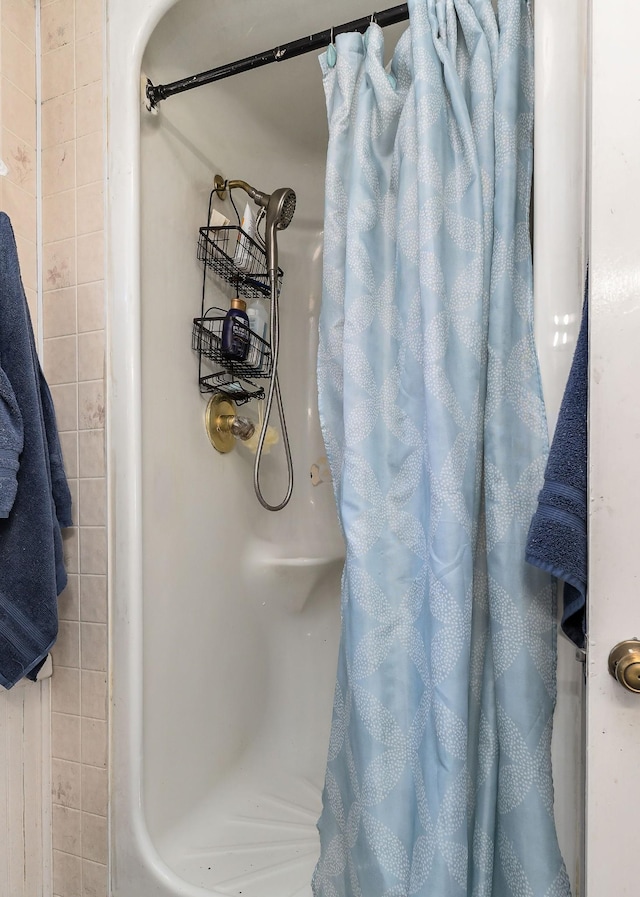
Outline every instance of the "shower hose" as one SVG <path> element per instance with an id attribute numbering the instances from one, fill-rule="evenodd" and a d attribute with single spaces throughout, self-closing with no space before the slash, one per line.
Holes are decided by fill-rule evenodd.
<path id="1" fill-rule="evenodd" d="M 254 487 L 256 496 L 263 507 L 270 511 L 279 511 L 287 505 L 292 495 L 294 478 L 291 453 L 282 399 L 278 377 L 279 335 L 279 303 L 277 285 L 277 272 L 270 267 L 269 273 L 270 291 L 270 317 L 272 364 L 272 374 L 269 385 L 260 435 L 258 441 L 254 465 Z M 286 493 L 282 501 L 274 505 L 270 504 L 264 497 L 260 483 L 260 468 L 265 440 L 274 398 L 277 404 L 282 433 L 287 466 L 288 483 Z"/>

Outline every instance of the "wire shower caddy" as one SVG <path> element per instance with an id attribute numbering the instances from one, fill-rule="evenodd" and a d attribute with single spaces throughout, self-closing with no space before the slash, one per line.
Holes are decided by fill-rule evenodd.
<path id="1" fill-rule="evenodd" d="M 237 296 L 246 300 L 270 301 L 270 285 L 265 248 L 236 225 L 218 227 L 205 226 L 199 229 L 197 259 L 203 263 L 203 275 L 201 315 L 193 320 L 192 347 L 198 354 L 199 364 L 198 378 L 201 393 L 220 392 L 232 399 L 239 406 L 250 400 L 264 398 L 264 388 L 252 381 L 270 377 L 272 369 L 271 345 L 250 330 L 248 330 L 249 349 L 245 360 L 240 362 L 226 357 L 222 348 L 222 331 L 226 310 L 218 307 L 206 307 L 207 272 L 211 271 L 220 279 L 234 288 Z M 284 274 L 279 267 L 277 274 L 277 289 L 279 294 Z M 210 195 L 207 221 L 211 220 L 213 190 Z"/>

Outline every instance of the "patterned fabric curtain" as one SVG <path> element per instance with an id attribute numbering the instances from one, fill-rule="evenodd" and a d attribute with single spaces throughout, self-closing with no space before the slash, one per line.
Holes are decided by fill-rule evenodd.
<path id="1" fill-rule="evenodd" d="M 549 577 L 524 563 L 524 543 L 545 467 L 547 432 L 532 330 L 532 279 L 529 227 L 533 101 L 532 30 L 528 7 L 522 0 L 500 0 L 497 17 L 489 0 L 409 0 L 410 24 L 385 70 L 382 30 L 373 23 L 365 36 L 344 33 L 321 59 L 330 130 L 326 183 L 324 285 L 318 369 L 321 418 L 347 550 L 342 593 L 342 637 L 320 833 L 322 849 L 313 884 L 316 897 L 569 897 L 570 888 L 555 834 L 550 752 L 556 664 L 555 594 Z"/>

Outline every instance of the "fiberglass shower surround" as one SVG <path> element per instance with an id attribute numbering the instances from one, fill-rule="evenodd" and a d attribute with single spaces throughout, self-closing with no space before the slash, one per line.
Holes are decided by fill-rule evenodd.
<path id="1" fill-rule="evenodd" d="M 319 860 L 317 886 L 331 890 L 330 876 L 358 864 L 334 838 L 338 791 L 347 808 L 349 784 L 341 774 L 339 723 L 352 724 L 378 673 L 357 680 L 356 699 L 337 706 L 333 737 L 329 730 L 340 634 L 340 576 L 345 557 L 318 415 L 315 372 L 323 256 L 333 265 L 331 221 L 323 235 L 326 119 L 321 73 L 312 53 L 163 101 L 156 117 L 128 107 L 131 81 L 140 77 L 132 33 L 146 46 L 141 68 L 157 85 L 360 15 L 371 25 L 365 1 L 314 3 L 226 4 L 189 0 L 111 0 L 109 53 L 113 100 L 136 124 L 131 136 L 119 120 L 110 120 L 110 155 L 113 359 L 114 381 L 110 390 L 111 435 L 119 466 L 111 471 L 118 536 L 114 554 L 113 890 L 115 897 L 178 897 L 311 895 L 311 878 Z M 255 501 L 251 473 L 254 457 L 242 444 L 229 458 L 213 451 L 201 423 L 207 402 L 196 386 L 197 361 L 188 340 L 189 325 L 198 310 L 203 272 L 194 244 L 207 220 L 207 200 L 217 171 L 268 191 L 290 183 L 298 196 L 294 219 L 278 241 L 282 271 L 280 379 L 296 471 L 296 486 L 288 506 L 270 515 Z M 412 436 L 411 416 L 398 417 L 394 379 L 377 378 L 399 340 L 407 364 L 429 319 L 411 316 L 409 328 L 396 313 L 381 352 L 347 348 L 348 408 L 342 416 L 350 439 L 358 407 L 361 421 L 387 426 L 390 449 Z M 372 631 L 369 643 L 399 625 L 408 642 L 438 608 L 438 584 L 412 627 L 412 600 L 395 618 L 390 609 L 393 596 L 368 589 L 371 614 L 361 607 L 358 589 L 347 599 Z M 357 851 L 366 850 L 378 866 L 381 853 L 371 848 L 372 816 L 392 830 L 397 816 L 371 801 L 380 792 L 373 771 L 356 770 L 361 800 L 344 813 Z M 359 485 L 370 504 L 369 522 L 382 524 L 384 540 L 404 531 L 399 506 L 389 515 L 390 480 L 375 461 L 361 478 L 342 477 L 350 500 Z M 414 857 L 400 836 L 414 886 L 428 870 L 429 849 L 460 855 L 452 828 L 466 803 L 462 798 L 435 819 L 433 840 L 422 839 Z M 379 75 L 379 39 L 374 25 L 367 39 L 334 32 L 336 68 L 363 60 Z M 572 839 L 576 829 L 568 784 L 573 768 L 564 754 L 556 768 L 562 845 L 573 875 Z M 385 321 L 383 294 L 363 300 L 345 335 L 377 335 Z M 429 660 L 455 663 L 466 628 L 439 620 L 442 645 L 425 652 Z M 287 472 L 281 443 L 263 461 L 265 495 L 281 499 Z M 468 305 L 444 344 L 435 325 L 423 361 L 435 369 L 445 345 L 451 348 L 477 307 Z M 521 629 L 534 638 L 511 643 L 514 651 L 540 650 L 552 635 L 546 618 L 529 617 Z M 378 765 L 403 757 L 403 720 L 396 718 Z M 436 701 L 425 731 L 446 738 L 458 730 Z M 385 70 L 379 96 L 385 101 L 404 94 L 404 71 L 395 64 L 396 92 Z M 349 286 L 369 253 L 359 251 L 361 231 L 350 226 L 354 263 Z M 209 299 L 222 309 L 233 296 L 209 275 Z M 498 635 L 518 616 L 500 591 Z M 356 662 L 340 654 L 357 677 L 373 665 L 363 646 Z M 325 848 L 321 857 L 317 827 L 325 780 L 328 788 L 323 821 Z M 368 571 L 354 567 L 353 541 L 347 566 L 348 588 Z M 389 53 L 404 27 L 398 24 L 385 33 Z M 390 572 L 412 549 L 406 548 L 386 558 Z M 239 405 L 236 417 L 250 419 L 256 401 Z M 353 380 L 361 374 L 359 403 L 351 403 Z M 509 853 L 502 838 L 493 851 L 502 861 Z M 138 232 L 141 239 L 140 277 L 134 253 Z M 231 206 L 215 199 L 216 208 L 231 219 Z M 119 170 L 124 157 L 133 160 L 133 174 Z M 233 191 L 241 214 L 246 196 L 239 188 Z M 139 228 L 135 213 L 138 178 L 141 190 Z M 462 396 L 458 416 L 470 408 L 471 398 Z M 461 604 L 443 599 L 443 607 L 458 612 Z M 444 439 L 423 450 L 445 451 Z M 357 177 L 367 170 L 353 154 Z M 399 847 L 388 832 L 379 843 Z M 328 744 L 332 745 L 331 769 L 326 773 Z M 419 372 L 411 387 L 424 391 Z M 403 768 L 400 784 L 413 787 Z M 391 656 L 403 658 L 395 642 Z M 379 719 L 394 716 L 386 706 Z M 404 239 L 403 254 L 415 244 Z"/>

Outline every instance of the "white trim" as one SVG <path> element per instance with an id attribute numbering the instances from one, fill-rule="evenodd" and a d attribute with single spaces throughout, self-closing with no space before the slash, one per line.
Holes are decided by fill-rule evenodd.
<path id="1" fill-rule="evenodd" d="M 112 625 L 115 635 L 110 644 L 110 668 L 113 672 L 111 714 L 113 738 L 111 768 L 118 785 L 111 792 L 110 821 L 112 857 L 127 856 L 126 870 L 121 861 L 111 863 L 111 885 L 113 897 L 132 897 L 153 888 L 156 897 L 211 897 L 210 892 L 182 882 L 161 860 L 147 832 L 141 800 L 142 714 L 142 600 L 141 519 L 140 359 L 139 355 L 140 313 L 140 73 L 142 55 L 150 34 L 164 13 L 173 5 L 173 0 L 111 0 L 107 32 L 108 54 L 107 91 L 108 104 L 107 281 L 109 285 L 107 301 L 107 452 L 109 559 L 109 595 Z"/>
<path id="2" fill-rule="evenodd" d="M 640 736 L 640 697 L 624 690 L 608 673 L 608 654 L 617 642 L 640 637 L 637 534 L 640 527 L 640 481 L 637 470 L 637 449 L 640 432 L 640 404 L 637 391 L 640 337 L 640 254 L 638 250 L 638 212 L 640 205 L 640 58 L 637 45 L 640 8 L 623 0 L 591 0 L 590 241 L 589 518 L 589 632 L 587 658 L 587 782 L 586 821 L 587 855 L 586 876 L 588 897 L 614 894 L 626 897 L 637 894 L 637 856 L 635 800 L 638 789 L 637 753 Z"/>

